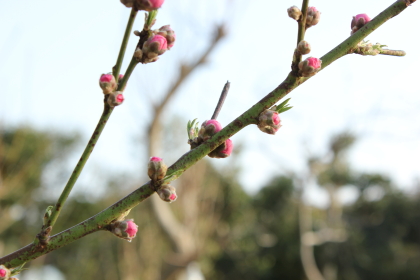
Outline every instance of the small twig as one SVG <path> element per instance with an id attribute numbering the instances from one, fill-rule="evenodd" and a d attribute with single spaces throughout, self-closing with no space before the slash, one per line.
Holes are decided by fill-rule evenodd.
<path id="1" fill-rule="evenodd" d="M 303 40 L 304 40 L 305 35 L 306 27 L 307 9 L 309 4 L 309 0 L 303 0 L 301 9 L 302 15 L 300 20 L 298 20 L 298 31 L 297 42 L 296 47 Z M 297 65 L 301 62 L 302 58 L 302 54 L 295 49 L 293 58 L 292 67 L 292 71 L 297 75 L 299 70 Z"/>
<path id="2" fill-rule="evenodd" d="M 212 117 L 210 118 L 216 120 L 222 108 L 224 102 L 227 96 L 230 87 L 230 83 L 228 80 L 225 84 L 220 97 L 217 105 L 214 112 Z"/>
<path id="3" fill-rule="evenodd" d="M 137 14 L 137 11 L 133 8 L 131 11 L 129 18 L 124 35 L 121 45 L 119 54 L 117 60 L 116 64 L 113 68 L 113 74 L 116 80 L 118 81 L 118 75 L 119 77 L 121 67 L 125 53 L 127 46 L 130 34 L 131 34 L 132 27 Z"/>
<path id="4" fill-rule="evenodd" d="M 137 64 L 139 63 L 135 57 L 132 57 L 132 58 L 128 67 L 125 73 L 124 72 L 124 76 L 118 85 L 118 91 L 124 91 L 126 85 L 129 79 Z"/>
<path id="5" fill-rule="evenodd" d="M 381 50 L 379 54 L 385 55 L 398 56 L 405 56 L 406 54 L 406 52 L 402 50 L 394 50 L 385 49 Z"/>

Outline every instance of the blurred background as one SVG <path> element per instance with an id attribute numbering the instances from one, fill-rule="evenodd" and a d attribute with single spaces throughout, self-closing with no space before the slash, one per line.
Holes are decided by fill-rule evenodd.
<path id="1" fill-rule="evenodd" d="M 105 232 L 95 233 L 27 264 L 28 269 L 19 276 L 20 280 L 53 279 L 148 279 L 152 280 L 261 279 L 355 280 L 360 279 L 418 279 L 420 255 L 420 134 L 419 91 L 415 75 L 420 58 L 417 48 L 420 38 L 411 32 L 419 11 L 416 3 L 369 35 L 368 40 L 406 51 L 406 57 L 348 55 L 329 66 L 290 94 L 293 109 L 281 115 L 283 126 L 275 137 L 261 132 L 253 125 L 233 136 L 234 154 L 225 160 L 205 158 L 174 182 L 180 199 L 168 205 L 154 196 L 132 210 L 130 215 L 140 227 L 137 237 L 130 244 Z M 163 157 L 169 165 L 189 150 L 185 126 L 188 121 L 197 118 L 201 122 L 210 118 L 225 82 L 231 81 L 230 92 L 218 120 L 225 126 L 277 86 L 288 74 L 296 40 L 297 24 L 287 16 L 286 9 L 301 2 L 270 0 L 263 4 L 245 0 L 167 1 L 160 10 L 155 28 L 170 23 L 177 35 L 176 45 L 155 63 L 137 66 L 125 91 L 126 101 L 114 111 L 54 229 L 55 234 L 103 210 L 147 181 L 146 166 L 150 155 Z M 97 84 L 100 74 L 110 72 L 115 63 L 130 10 L 116 1 L 63 1 L 0 1 L 0 85 L 0 255 L 8 254 L 30 243 L 39 230 L 44 209 L 55 202 L 99 119 L 103 106 L 103 95 Z M 322 12 L 320 24 L 307 30 L 306 40 L 313 46 L 310 56 L 320 57 L 349 36 L 351 17 L 362 12 L 374 17 L 393 2 L 353 1 L 344 9 L 326 0 L 309 2 Z M 130 54 L 137 42 L 134 35 L 130 40 L 122 72 L 127 67 Z M 144 12 L 139 12 L 134 29 L 142 30 Z"/>

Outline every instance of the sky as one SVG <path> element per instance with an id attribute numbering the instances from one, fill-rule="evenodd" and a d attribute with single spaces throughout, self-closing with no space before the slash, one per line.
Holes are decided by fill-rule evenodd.
<path id="1" fill-rule="evenodd" d="M 216 48 L 205 65 L 196 70 L 182 85 L 165 111 L 165 125 L 180 119 L 185 141 L 170 150 L 161 149 L 161 155 L 169 165 L 188 150 L 185 128 L 187 121 L 197 118 L 200 122 L 210 118 L 225 82 L 231 81 L 230 92 L 218 120 L 225 126 L 280 84 L 288 74 L 297 35 L 297 23 L 287 16 L 286 9 L 301 2 L 269 0 L 264 2 L 247 0 L 177 1 L 167 0 L 159 12 L 156 28 L 170 23 L 177 35 L 175 46 L 161 57 L 158 62 L 137 67 L 126 88 L 124 104 L 115 109 L 75 189 L 80 192 L 86 186 L 95 186 L 92 192 L 98 192 L 102 172 L 126 172 L 138 176 L 138 182 L 145 182 L 145 168 L 148 160 L 145 150 L 144 132 L 150 120 L 151 109 L 175 80 L 180 62 L 193 62 L 210 40 L 215 24 L 226 23 L 227 36 Z M 224 160 L 210 159 L 222 169 L 235 163 L 241 167 L 241 182 L 249 193 L 255 193 L 273 176 L 286 172 L 305 172 L 305 158 L 309 155 L 324 155 L 331 135 L 347 129 L 359 138 L 350 155 L 350 162 L 355 170 L 386 173 L 405 191 L 411 191 L 420 176 L 420 110 L 420 92 L 416 75 L 420 58 L 418 50 L 420 39 L 414 31 L 418 22 L 419 6 L 415 3 L 398 16 L 387 22 L 366 39 L 384 44 L 391 49 L 401 49 L 407 52 L 406 57 L 346 55 L 289 94 L 293 109 L 281 115 L 283 126 L 275 136 L 262 133 L 254 126 L 247 127 L 232 137 L 235 146 L 242 148 L 242 153 Z M 7 127 L 25 125 L 65 132 L 81 132 L 85 144 L 101 116 L 103 95 L 98 86 L 99 75 L 110 71 L 115 62 L 130 10 L 114 0 L 68 1 L 59 2 L 50 0 L 34 1 L 0 1 L 0 85 L 0 126 Z M 310 56 L 321 57 L 349 36 L 352 16 L 363 12 L 373 18 L 394 1 L 339 1 L 318 0 L 309 3 L 322 12 L 320 24 L 307 30 L 306 39 L 312 46 Z M 308 193 L 314 204 L 325 204 L 326 195 L 314 185 Z M 122 69 L 126 69 L 130 54 L 136 43 L 136 38 L 132 35 Z M 134 29 L 140 30 L 143 23 L 143 13 L 139 12 Z M 79 155 L 75 155 L 70 164 L 75 165 Z M 55 188 L 58 195 L 65 182 Z M 79 146 L 80 155 L 84 147 Z"/>

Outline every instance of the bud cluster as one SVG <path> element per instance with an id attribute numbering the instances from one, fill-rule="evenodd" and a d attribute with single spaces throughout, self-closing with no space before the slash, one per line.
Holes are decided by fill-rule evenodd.
<path id="1" fill-rule="evenodd" d="M 137 46 L 134 56 L 138 61 L 144 64 L 153 62 L 157 61 L 159 56 L 165 53 L 166 51 L 171 49 L 174 45 L 176 38 L 175 32 L 171 29 L 170 25 L 164 25 L 160 29 L 152 31 L 152 34 L 142 46 L 141 48 Z M 136 31 L 135 34 L 140 36 L 140 32 Z"/>
<path id="2" fill-rule="evenodd" d="M 299 68 L 299 74 L 303 76 L 304 77 L 310 77 L 315 75 L 321 68 L 322 61 L 320 59 L 312 57 L 310 57 L 300 62 L 298 66 Z"/>
<path id="3" fill-rule="evenodd" d="M 114 107 L 120 105 L 124 100 L 123 92 L 121 91 L 116 91 L 118 84 L 115 78 L 112 74 L 113 73 L 109 73 L 107 74 L 102 74 L 99 80 L 99 84 L 103 92 L 106 96 L 105 99 L 108 104 L 110 107 Z M 120 74 L 118 78 L 118 82 L 120 82 L 124 75 Z"/>
<path id="4" fill-rule="evenodd" d="M 128 219 L 130 220 L 117 221 L 113 223 L 110 225 L 111 229 L 111 232 L 118 237 L 127 240 L 131 242 L 134 237 L 135 237 L 138 230 L 138 226 L 133 222 L 133 219 Z"/>
<path id="5" fill-rule="evenodd" d="M 131 8 L 131 7 L 138 11 L 138 10 L 142 10 L 149 11 L 155 10 L 161 7 L 164 1 L 165 0 L 120 0 L 122 4 L 126 6 L 127 7 Z"/>
<path id="6" fill-rule="evenodd" d="M 352 21 L 351 24 L 351 30 L 352 28 L 351 34 L 353 34 L 359 30 L 361 28 L 367 23 L 371 20 L 369 16 L 366 14 L 359 14 L 355 16 L 354 16 Z"/>

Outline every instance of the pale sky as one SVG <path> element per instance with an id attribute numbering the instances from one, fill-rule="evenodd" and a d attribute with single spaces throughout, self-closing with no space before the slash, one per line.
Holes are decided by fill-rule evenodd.
<path id="1" fill-rule="evenodd" d="M 246 128 L 232 138 L 235 144 L 242 144 L 244 152 L 239 157 L 222 160 L 211 160 L 223 168 L 236 159 L 242 166 L 241 180 L 247 191 L 254 193 L 271 177 L 281 172 L 304 170 L 304 159 L 307 153 L 324 155 L 330 135 L 346 128 L 360 137 L 350 156 L 351 163 L 356 170 L 386 173 L 405 189 L 412 187 L 416 178 L 420 178 L 420 111 L 420 92 L 416 75 L 420 61 L 418 27 L 419 4 L 415 3 L 398 16 L 390 20 L 367 38 L 372 42 L 388 45 L 392 49 L 404 49 L 408 54 L 403 58 L 386 56 L 366 57 L 349 55 L 335 62 L 290 94 L 293 109 L 281 116 L 283 126 L 275 136 L 261 133 L 255 126 Z M 297 24 L 287 16 L 286 8 L 302 3 L 295 1 L 225 1 L 221 0 L 203 1 L 177 1 L 167 0 L 160 12 L 155 27 L 170 24 L 177 33 L 177 41 L 173 49 L 162 56 L 158 62 L 137 67 L 126 89 L 124 104 L 115 109 L 76 187 L 99 184 L 102 170 L 143 174 L 147 161 L 141 137 L 150 118 L 150 101 L 156 102 L 174 79 L 178 61 L 192 61 L 205 45 L 215 23 L 228 22 L 228 36 L 217 48 L 210 58 L 208 64 L 194 73 L 181 88 L 165 113 L 168 121 L 176 117 L 186 122 L 195 118 L 203 121 L 210 118 L 222 88 L 227 79 L 231 82 L 230 92 L 219 118 L 222 125 L 226 125 L 281 83 L 289 71 L 297 32 Z M 86 144 L 102 112 L 102 93 L 97 84 L 100 74 L 109 72 L 115 63 L 124 30 L 130 11 L 116 0 L 68 1 L 2 1 L 0 5 L 0 82 L 0 124 L 4 126 L 30 124 L 39 128 L 66 131 L 81 131 Z M 306 39 L 312 46 L 311 56 L 320 57 L 349 36 L 352 16 L 363 12 L 373 18 L 394 1 L 336 1 L 318 0 L 309 3 L 322 12 L 320 24 L 308 30 Z M 177 149 L 169 151 L 162 149 L 160 156 L 172 162 L 188 150 L 185 128 L 181 127 L 186 143 Z M 137 39 L 132 36 L 122 71 L 127 65 Z M 138 15 L 134 29 L 141 29 L 143 22 L 143 12 Z M 74 155 L 75 163 L 79 155 Z M 79 147 L 80 154 L 84 147 Z"/>

